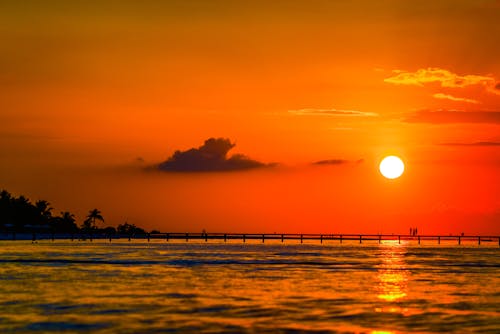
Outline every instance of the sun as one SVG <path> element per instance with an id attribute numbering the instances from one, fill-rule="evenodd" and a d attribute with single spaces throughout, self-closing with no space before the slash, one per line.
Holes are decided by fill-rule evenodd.
<path id="1" fill-rule="evenodd" d="M 391 179 L 395 179 L 399 177 L 403 174 L 405 167 L 404 163 L 403 162 L 399 157 L 395 156 L 386 156 L 381 162 L 379 166 L 379 169 L 382 175 L 386 178 Z"/>

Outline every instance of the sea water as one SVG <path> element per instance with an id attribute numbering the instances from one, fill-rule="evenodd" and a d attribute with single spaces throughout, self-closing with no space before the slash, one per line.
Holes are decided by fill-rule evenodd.
<path id="1" fill-rule="evenodd" d="M 367 333 L 500 332 L 500 250 L 498 245 L 413 244 L 405 242 L 339 243 L 251 242 L 149 242 L 57 241 L 0 241 L 0 333 L 307 333 L 363 332 Z"/>

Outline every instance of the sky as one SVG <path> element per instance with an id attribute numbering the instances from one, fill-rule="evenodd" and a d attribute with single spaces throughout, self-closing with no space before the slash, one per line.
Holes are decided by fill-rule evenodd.
<path id="1" fill-rule="evenodd" d="M 103 226 L 128 222 L 150 229 L 173 232 L 341 233 L 405 233 L 416 226 L 422 234 L 441 233 L 500 234 L 500 0 L 388 1 L 291 0 L 287 1 L 126 1 L 0 1 L 0 186 L 16 195 L 48 200 L 56 211 L 74 211 L 80 224 L 89 210 L 98 207 L 106 220 Z M 379 161 L 388 154 L 399 155 L 407 165 L 403 176 L 394 180 L 383 179 L 378 170 Z"/>

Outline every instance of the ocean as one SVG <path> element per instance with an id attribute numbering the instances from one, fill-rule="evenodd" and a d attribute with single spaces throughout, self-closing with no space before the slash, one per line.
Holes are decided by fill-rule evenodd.
<path id="1" fill-rule="evenodd" d="M 305 242 L 228 242 L 210 241 L 170 242 L 155 240 L 150 243 L 142 241 L 57 241 L 41 240 L 33 244 L 29 241 L 0 241 L 0 333 L 408 333 L 500 333 L 500 248 L 494 243 L 490 245 L 444 243 L 440 245 L 430 242 L 420 245 L 410 242 L 376 241 L 359 244 L 355 242 Z"/>

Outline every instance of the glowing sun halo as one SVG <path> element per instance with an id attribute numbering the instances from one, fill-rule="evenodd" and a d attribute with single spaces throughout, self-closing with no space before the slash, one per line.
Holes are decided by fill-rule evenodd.
<path id="1" fill-rule="evenodd" d="M 405 167 L 403 162 L 399 157 L 395 156 L 386 156 L 381 162 L 379 166 L 379 169 L 382 175 L 386 178 L 390 179 L 394 179 L 399 177 L 403 174 L 404 170 Z"/>

